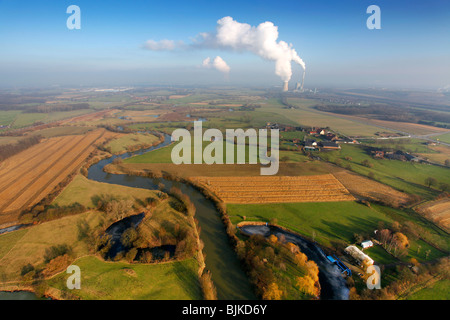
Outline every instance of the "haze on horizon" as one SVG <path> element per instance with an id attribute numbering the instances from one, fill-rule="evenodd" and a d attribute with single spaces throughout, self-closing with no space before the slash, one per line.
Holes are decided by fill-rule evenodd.
<path id="1" fill-rule="evenodd" d="M 241 85 L 272 86 L 281 85 L 282 79 L 289 78 L 291 88 L 301 77 L 303 70 L 300 62 L 304 61 L 307 69 L 305 87 L 380 87 L 436 89 L 450 86 L 450 45 L 448 38 L 450 27 L 450 4 L 438 0 L 414 2 L 408 1 L 333 1 L 329 0 L 311 1 L 285 1 L 281 4 L 265 0 L 248 2 L 234 1 L 215 3 L 208 1 L 157 3 L 149 1 L 108 1 L 24 1 L 0 0 L 0 87 L 20 86 L 71 85 L 75 86 L 166 85 Z M 261 42 L 242 42 L 240 37 L 230 42 L 219 41 L 218 20 L 227 17 L 250 28 L 249 35 L 262 24 L 269 28 L 266 34 L 269 38 L 276 29 L 279 35 L 265 53 L 261 51 Z M 375 4 L 381 8 L 382 30 L 370 30 L 366 28 L 367 6 Z M 81 8 L 81 30 L 67 30 L 67 6 L 75 4 Z M 291 71 L 286 69 L 288 60 L 292 58 Z M 216 63 L 202 65 L 202 61 L 216 61 Z M 256 40 L 260 34 L 254 33 Z"/>

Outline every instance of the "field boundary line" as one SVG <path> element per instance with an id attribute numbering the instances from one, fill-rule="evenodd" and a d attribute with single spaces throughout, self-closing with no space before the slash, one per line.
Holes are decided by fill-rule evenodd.
<path id="1" fill-rule="evenodd" d="M 65 171 L 71 167 L 93 144 L 97 141 L 102 138 L 105 133 L 105 131 L 104 131 L 96 138 L 80 152 L 62 169 L 51 179 L 43 186 L 33 195 L 29 198 L 27 202 L 22 206 L 22 208 L 27 207 L 48 187 Z M 76 170 L 76 168 L 73 169 Z"/>
<path id="2" fill-rule="evenodd" d="M 41 155 L 41 152 L 35 152 L 38 154 L 36 154 L 30 158 L 23 161 L 14 168 L 18 168 L 20 167 L 29 161 L 33 160 L 37 157 Z M 55 141 L 54 141 L 48 146 L 46 147 L 52 147 L 56 144 L 62 140 L 63 139 L 55 139 Z M 0 174 L 0 179 L 4 177 L 6 175 L 10 173 L 10 171 L 9 171 L 2 174 Z M 26 151 L 26 149 L 22 151 L 22 152 Z M 39 144 L 35 145 L 38 146 L 38 145 Z"/>
<path id="3" fill-rule="evenodd" d="M 41 172 L 39 176 L 35 178 L 28 184 L 24 187 L 13 197 L 6 203 L 1 207 L 0 208 L 0 212 L 4 212 L 5 209 L 9 207 L 12 203 L 20 197 L 23 193 L 26 190 L 36 182 L 39 178 L 45 174 L 58 162 L 67 155 L 67 152 L 65 152 L 48 166 L 43 172 Z M 86 135 L 79 141 L 74 144 L 76 144 L 80 143 L 88 137 L 88 135 Z"/>
<path id="4" fill-rule="evenodd" d="M 33 166 L 20 176 L 16 176 L 16 178 L 12 178 L 14 179 L 8 183 L 0 189 L 0 193 L 1 193 L 7 189 L 12 185 L 18 181 L 25 175 L 31 172 L 36 169 L 36 168 L 42 164 L 42 162 L 39 162 Z M 7 173 L 9 173 L 17 168 L 16 167 L 9 172 Z M 63 143 L 63 140 L 58 141 L 60 142 Z"/>

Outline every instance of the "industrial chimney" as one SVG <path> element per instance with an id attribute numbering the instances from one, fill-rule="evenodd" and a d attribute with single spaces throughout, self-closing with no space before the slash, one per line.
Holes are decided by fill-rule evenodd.
<path id="1" fill-rule="evenodd" d="M 288 81 L 284 81 L 283 90 L 283 92 L 287 92 L 288 90 Z"/>
<path id="2" fill-rule="evenodd" d="M 304 70 L 302 78 L 301 89 L 299 89 L 303 92 L 304 81 L 305 77 L 305 72 L 307 71 Z"/>
<path id="3" fill-rule="evenodd" d="M 296 84 L 295 91 L 299 91 L 301 85 L 300 82 L 297 82 Z"/>

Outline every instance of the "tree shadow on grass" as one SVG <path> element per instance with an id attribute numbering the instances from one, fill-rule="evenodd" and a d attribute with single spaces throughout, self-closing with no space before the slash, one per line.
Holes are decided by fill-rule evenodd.
<path id="1" fill-rule="evenodd" d="M 189 268 L 182 262 L 174 262 L 172 266 L 173 266 L 173 270 L 176 276 L 179 281 L 178 282 L 187 294 L 190 297 L 194 299 L 201 299 L 202 295 L 198 278 L 196 272 Z"/>

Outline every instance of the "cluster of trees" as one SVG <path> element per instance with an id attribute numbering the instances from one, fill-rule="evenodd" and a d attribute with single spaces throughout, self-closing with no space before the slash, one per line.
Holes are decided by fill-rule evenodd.
<path id="1" fill-rule="evenodd" d="M 315 298 L 319 295 L 318 274 L 319 271 L 317 265 L 312 261 L 308 261 L 307 256 L 301 252 L 297 246 L 273 235 L 267 240 L 262 236 L 258 235 L 254 235 L 245 241 L 238 241 L 235 249 L 239 258 L 240 258 L 244 265 L 251 281 L 255 287 L 257 295 L 264 299 L 281 299 L 286 296 L 288 291 L 293 292 L 289 287 L 295 287 L 298 294 L 298 298 L 308 299 Z M 282 281 L 280 275 L 287 271 L 287 264 L 293 264 L 298 270 L 301 275 L 296 277 L 294 283 L 284 276 Z"/>
<path id="2" fill-rule="evenodd" d="M 35 136 L 29 137 L 22 139 L 17 143 L 13 144 L 7 144 L 0 146 L 0 161 L 3 161 L 10 157 L 23 151 L 39 143 L 42 138 L 41 136 L 37 135 Z"/>
<path id="3" fill-rule="evenodd" d="M 377 236 L 378 240 L 379 240 L 386 251 L 390 253 L 396 257 L 399 257 L 407 255 L 407 250 L 409 247 L 409 241 L 406 235 L 400 232 L 394 232 L 388 229 L 383 229 L 378 231 Z"/>
<path id="4" fill-rule="evenodd" d="M 124 250 L 115 256 L 113 260 L 119 260 L 124 259 L 130 262 L 150 263 L 156 261 L 166 261 L 172 258 L 179 259 L 183 259 L 194 255 L 197 250 L 197 243 L 194 231 L 186 225 L 167 221 L 163 224 L 160 224 L 156 230 L 151 226 L 144 222 L 140 223 L 137 227 L 133 225 L 125 230 L 122 234 L 119 240 Z M 122 199 L 121 200 L 113 199 L 107 196 L 103 196 L 96 199 L 98 209 L 106 213 L 106 216 L 97 230 L 92 230 L 87 222 L 83 221 L 78 224 L 78 238 L 85 241 L 93 251 L 97 252 L 107 260 L 113 243 L 111 237 L 105 233 L 107 227 L 114 223 L 127 217 L 133 209 L 134 203 L 132 200 Z M 159 199 L 149 197 L 140 203 L 149 212 L 144 219 L 151 219 L 151 211 L 158 205 L 161 200 L 165 199 L 169 196 L 161 191 Z M 195 211 L 195 207 L 191 204 L 189 199 L 178 190 L 173 190 L 180 200 L 176 200 L 177 205 L 181 206 L 187 214 L 193 215 Z"/>
<path id="5" fill-rule="evenodd" d="M 65 244 L 61 244 L 46 248 L 44 256 L 44 265 L 35 266 L 30 263 L 27 264 L 22 267 L 20 274 L 25 285 L 31 285 L 34 291 L 38 297 L 43 297 L 47 290 L 48 286 L 44 278 L 54 275 L 54 274 L 63 270 L 69 265 L 73 258 L 73 248 L 69 245 Z"/>
<path id="6" fill-rule="evenodd" d="M 373 167 L 373 164 L 367 159 L 366 159 L 362 161 L 361 164 L 366 167 L 371 168 Z"/>
<path id="7" fill-rule="evenodd" d="M 86 211 L 86 207 L 77 202 L 67 206 L 51 205 L 45 208 L 44 206 L 40 205 L 34 207 L 33 211 L 22 215 L 21 220 L 22 223 L 41 222 L 49 221 L 53 220 L 58 219 L 65 216 L 78 214 Z"/>
<path id="8" fill-rule="evenodd" d="M 434 186 L 435 187 L 436 187 L 443 192 L 447 192 L 450 191 L 450 184 L 441 182 L 440 184 L 437 179 L 433 177 L 427 177 L 424 182 L 426 186 L 430 188 Z"/>
<path id="9" fill-rule="evenodd" d="M 243 105 L 236 110 L 241 111 L 253 111 L 258 108 L 261 108 L 261 105 L 255 104 L 245 104 Z"/>
<path id="10" fill-rule="evenodd" d="M 396 280 L 383 287 L 379 290 L 370 290 L 364 287 L 358 291 L 351 283 L 350 296 L 350 300 L 392 300 L 405 297 L 412 293 L 411 289 L 418 286 L 418 284 L 425 284 L 431 281 L 431 283 L 437 280 L 446 280 L 450 279 L 450 257 L 445 257 L 433 264 L 420 264 L 416 261 L 412 261 L 410 266 L 402 265 L 398 265 L 394 268 L 386 269 L 382 266 L 381 271 L 382 274 L 390 273 L 395 275 L 395 277 L 390 277 Z"/>
<path id="11" fill-rule="evenodd" d="M 169 192 L 169 194 L 177 200 L 180 202 L 176 203 L 172 202 L 171 204 L 174 208 L 175 210 L 186 213 L 187 215 L 192 217 L 195 215 L 196 209 L 194 205 L 188 196 L 182 193 L 180 189 L 176 187 L 172 187 Z"/>

